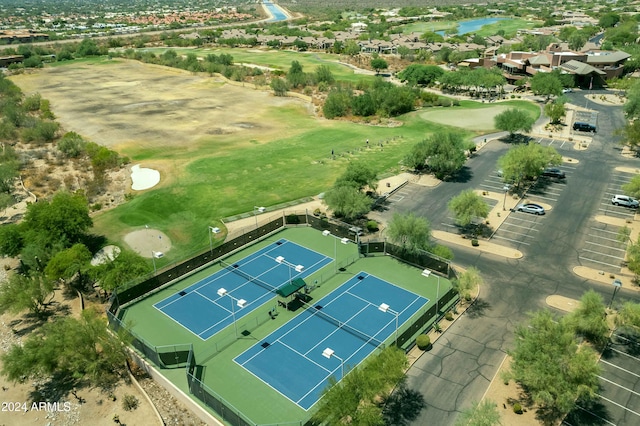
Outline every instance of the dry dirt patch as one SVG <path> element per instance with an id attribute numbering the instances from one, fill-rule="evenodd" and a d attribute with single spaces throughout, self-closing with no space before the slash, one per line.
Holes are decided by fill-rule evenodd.
<path id="1" fill-rule="evenodd" d="M 176 146 L 188 146 L 197 141 L 209 138 L 213 135 L 242 135 L 242 139 L 268 140 L 269 135 L 280 130 L 269 123 L 265 118 L 272 108 L 290 105 L 302 105 L 300 100 L 272 96 L 270 92 L 255 90 L 225 84 L 220 78 L 126 60 L 114 60 L 110 63 L 94 64 L 79 64 L 48 68 L 33 73 L 14 76 L 12 80 L 27 94 L 37 92 L 50 101 L 58 120 L 66 131 L 72 130 L 97 143 L 117 149 L 131 145 L 141 148 L 152 148 Z"/>

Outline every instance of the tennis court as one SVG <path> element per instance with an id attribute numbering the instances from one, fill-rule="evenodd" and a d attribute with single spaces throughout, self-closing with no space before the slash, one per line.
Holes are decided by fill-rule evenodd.
<path id="1" fill-rule="evenodd" d="M 234 361 L 272 388 L 305 410 L 309 410 L 319 399 L 332 376 L 338 381 L 346 374 L 380 346 L 430 300 L 367 273 L 361 272 L 323 298 L 304 309 L 299 315 L 235 358 Z"/>
<path id="2" fill-rule="evenodd" d="M 334 259 L 301 246 L 285 239 L 281 239 L 238 261 L 228 264 L 221 262 L 223 269 L 170 296 L 155 304 L 153 306 L 204 341 L 233 323 L 276 296 L 276 290 L 296 278 L 304 278 L 330 263 Z"/>

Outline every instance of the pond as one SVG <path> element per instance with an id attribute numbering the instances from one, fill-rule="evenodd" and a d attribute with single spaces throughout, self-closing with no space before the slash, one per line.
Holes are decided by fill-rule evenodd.
<path id="1" fill-rule="evenodd" d="M 484 18 L 476 19 L 472 20 L 459 22 L 458 27 L 458 35 L 466 34 L 475 32 L 482 28 L 484 25 L 488 25 L 493 24 L 499 21 L 506 20 L 510 20 L 510 18 L 490 17 L 486 17 Z M 445 31 L 437 31 L 437 33 L 441 35 L 445 35 Z"/>

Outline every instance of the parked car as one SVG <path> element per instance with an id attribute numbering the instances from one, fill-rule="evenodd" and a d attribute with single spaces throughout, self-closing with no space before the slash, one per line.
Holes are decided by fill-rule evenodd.
<path id="1" fill-rule="evenodd" d="M 517 206 L 515 210 L 517 211 L 529 213 L 539 215 L 544 215 L 545 211 L 543 207 L 539 205 L 531 203 L 524 203 L 526 204 L 521 204 Z"/>
<path id="2" fill-rule="evenodd" d="M 562 88 L 562 93 L 571 93 L 573 92 L 572 88 L 564 88 L 563 90 Z"/>
<path id="3" fill-rule="evenodd" d="M 574 122 L 573 126 L 573 130 L 581 131 L 586 132 L 591 132 L 596 133 L 596 127 L 595 125 L 583 122 Z"/>
<path id="4" fill-rule="evenodd" d="M 562 179 L 566 178 L 566 176 L 564 172 L 557 168 L 547 168 L 543 170 L 542 175 L 542 176 L 555 178 Z"/>
<path id="5" fill-rule="evenodd" d="M 614 195 L 611 200 L 612 204 L 622 206 L 633 208 L 638 208 L 640 203 L 635 198 L 624 195 Z"/>

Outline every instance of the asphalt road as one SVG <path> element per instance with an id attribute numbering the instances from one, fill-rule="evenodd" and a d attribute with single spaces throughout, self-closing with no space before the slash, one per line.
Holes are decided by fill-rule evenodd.
<path id="1" fill-rule="evenodd" d="M 639 160 L 622 158 L 613 130 L 625 124 L 621 107 L 610 107 L 588 102 L 589 107 L 599 112 L 598 131 L 589 149 L 585 151 L 574 151 L 572 156 L 580 161 L 567 179 L 566 186 L 554 203 L 553 210 L 543 218 L 544 222 L 528 246 L 519 247 L 525 256 L 517 260 L 507 259 L 456 246 L 452 247 L 456 263 L 466 267 L 475 265 L 482 273 L 486 282 L 475 305 L 439 338 L 432 350 L 424 354 L 408 371 L 408 386 L 423 394 L 427 406 L 412 424 L 452 425 L 459 413 L 481 399 L 511 345 L 515 326 L 527 320 L 527 313 L 549 307 L 545 303 L 546 296 L 557 295 L 579 299 L 585 291 L 592 289 L 601 294 L 605 301 L 610 301 L 613 287 L 591 282 L 572 274 L 572 268 L 581 264 L 580 253 L 588 239 L 589 226 L 599 209 L 614 167 L 624 165 L 639 166 Z M 412 188 L 412 195 L 396 203 L 391 203 L 386 214 L 411 211 L 428 219 L 434 229 L 442 229 L 443 224 L 451 221 L 446 205 L 449 199 L 465 189 L 479 189 L 483 180 L 496 169 L 496 161 L 510 146 L 496 141 L 489 144 L 469 161 L 460 178 L 433 188 Z M 616 297 L 617 302 L 627 299 L 640 300 L 636 292 L 621 290 Z M 568 94 L 574 103 L 586 102 L 583 91 Z M 629 420 L 639 420 L 633 416 Z"/>

